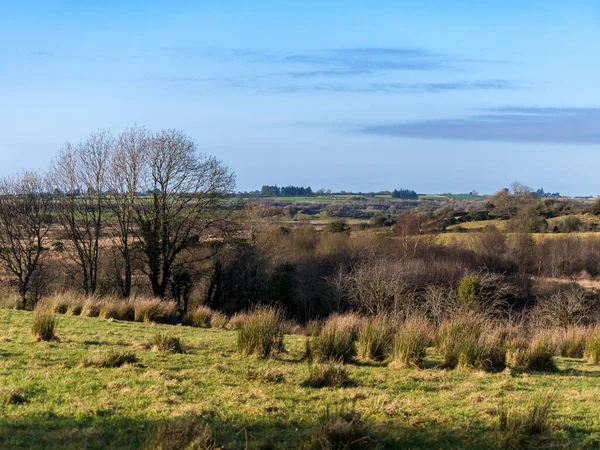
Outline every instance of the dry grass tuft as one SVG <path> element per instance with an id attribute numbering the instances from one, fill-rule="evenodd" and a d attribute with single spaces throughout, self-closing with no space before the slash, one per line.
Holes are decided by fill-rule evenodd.
<path id="1" fill-rule="evenodd" d="M 274 356 L 285 351 L 284 342 L 283 313 L 278 308 L 267 306 L 256 306 L 240 320 L 237 330 L 237 342 L 238 350 L 243 356 L 254 355 L 260 358 L 266 358 Z"/>
<path id="2" fill-rule="evenodd" d="M 96 352 L 86 357 L 82 362 L 84 367 L 90 367 L 111 368 L 120 367 L 125 364 L 132 364 L 137 362 L 137 356 L 132 351 L 125 351 L 112 350 L 105 352 Z"/>
<path id="3" fill-rule="evenodd" d="M 415 366 L 420 367 L 426 355 L 426 351 L 432 340 L 432 334 L 431 325 L 425 317 L 421 316 L 410 316 L 400 326 L 396 333 L 394 338 L 393 357 L 394 364 L 400 367 Z"/>
<path id="4" fill-rule="evenodd" d="M 356 384 L 350 379 L 348 371 L 345 366 L 337 363 L 328 363 L 326 364 L 317 364 L 309 366 L 309 376 L 301 385 L 304 387 L 321 388 L 326 387 L 339 388 L 352 386 Z"/>
<path id="5" fill-rule="evenodd" d="M 53 311 L 48 305 L 42 303 L 35 308 L 33 316 L 32 331 L 34 338 L 38 341 L 50 341 L 56 339 L 56 335 L 55 333 L 57 325 L 57 320 Z"/>
<path id="6" fill-rule="evenodd" d="M 179 337 L 171 336 L 166 333 L 157 333 L 153 338 L 152 343 L 152 347 L 153 351 L 165 352 L 168 353 L 185 353 L 185 347 Z"/>
<path id="7" fill-rule="evenodd" d="M 148 450 L 178 450 L 183 449 L 206 450 L 215 450 L 218 448 L 213 436 L 210 426 L 199 417 L 194 415 L 188 415 L 181 417 L 176 417 L 159 423 L 154 434 L 145 447 Z"/>
<path id="8" fill-rule="evenodd" d="M 321 327 L 318 334 L 312 337 L 308 344 L 308 349 L 309 357 L 319 362 L 340 362 L 347 363 L 352 361 L 357 354 L 356 343 L 358 336 L 358 331 L 362 322 L 361 318 L 353 314 L 340 315 L 336 314 L 329 317 Z"/>

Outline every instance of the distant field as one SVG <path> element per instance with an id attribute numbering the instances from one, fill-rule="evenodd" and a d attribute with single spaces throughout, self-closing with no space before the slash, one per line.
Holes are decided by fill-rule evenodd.
<path id="1" fill-rule="evenodd" d="M 354 385 L 346 388 L 314 388 L 301 386 L 309 372 L 309 364 L 301 359 L 306 338 L 294 334 L 285 338 L 289 352 L 277 360 L 267 361 L 240 357 L 236 351 L 236 332 L 61 316 L 58 331 L 60 342 L 34 343 L 29 333 L 33 313 L 0 309 L 0 344 L 0 448 L 67 449 L 141 449 L 154 433 L 155 426 L 167 420 L 195 413 L 209 425 L 217 444 L 227 449 L 272 448 L 300 449 L 319 428 L 319 420 L 328 412 L 342 408 L 353 409 L 360 414 L 381 448 L 441 449 L 462 448 L 477 449 L 516 448 L 502 443 L 506 436 L 498 428 L 500 407 L 525 411 L 531 399 L 551 397 L 555 400 L 550 416 L 552 426 L 549 434 L 533 435 L 520 442 L 519 448 L 596 448 L 600 442 L 600 417 L 598 407 L 600 367 L 588 366 L 583 360 L 556 358 L 559 369 L 557 373 L 486 373 L 472 370 L 402 369 L 375 363 L 356 363 L 347 366 Z M 134 351 L 139 362 L 116 368 L 84 367 L 81 363 L 85 357 L 109 350 Z M 167 331 L 183 339 L 190 349 L 187 354 L 154 353 L 146 345 L 158 331 Z M 425 362 L 431 368 L 440 357 L 431 350 Z M 274 379 L 262 374 L 279 374 Z"/>

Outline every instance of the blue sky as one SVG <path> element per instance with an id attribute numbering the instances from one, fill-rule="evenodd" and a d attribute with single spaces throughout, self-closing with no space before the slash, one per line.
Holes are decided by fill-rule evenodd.
<path id="1" fill-rule="evenodd" d="M 134 123 L 154 129 L 175 127 L 193 136 L 202 152 L 219 157 L 238 174 L 238 188 L 251 191 L 265 184 L 296 184 L 322 188 L 369 191 L 404 187 L 423 192 L 492 192 L 517 180 L 532 186 L 573 195 L 600 194 L 600 57 L 600 4 L 597 0 L 547 1 L 301 1 L 53 1 L 1 0 L 0 13 L 0 176 L 24 169 L 44 169 L 65 140 L 79 141 L 97 128 L 108 128 L 116 133 Z"/>

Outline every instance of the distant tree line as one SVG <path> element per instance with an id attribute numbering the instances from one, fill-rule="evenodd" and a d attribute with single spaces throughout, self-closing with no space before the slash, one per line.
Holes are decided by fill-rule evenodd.
<path id="1" fill-rule="evenodd" d="M 313 192 L 310 186 L 306 187 L 298 186 L 294 186 L 290 185 L 285 187 L 280 187 L 276 185 L 268 186 L 270 185 L 264 185 L 261 189 L 260 195 L 269 197 L 274 196 L 312 196 Z"/>
<path id="2" fill-rule="evenodd" d="M 398 189 L 400 190 L 395 189 L 392 193 L 391 192 L 392 198 L 405 199 L 418 199 L 418 195 L 414 190 L 402 189 Z"/>
<path id="3" fill-rule="evenodd" d="M 560 198 L 563 196 L 558 192 L 553 193 L 549 192 L 545 192 L 543 188 L 538 188 L 535 193 L 538 197 L 547 198 Z"/>

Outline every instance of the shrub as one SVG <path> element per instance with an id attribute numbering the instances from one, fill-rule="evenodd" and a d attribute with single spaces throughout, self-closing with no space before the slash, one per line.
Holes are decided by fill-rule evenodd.
<path id="1" fill-rule="evenodd" d="M 511 340 L 507 345 L 507 365 L 512 368 L 518 370 L 548 371 L 552 371 L 556 369 L 553 358 L 555 348 L 550 332 L 539 332 L 530 340 L 519 338 Z"/>
<path id="2" fill-rule="evenodd" d="M 458 297 L 466 303 L 470 307 L 475 307 L 476 305 L 477 297 L 479 294 L 481 288 L 480 283 L 480 279 L 479 275 L 475 274 L 471 274 L 464 277 L 460 282 L 458 286 Z"/>
<path id="3" fill-rule="evenodd" d="M 505 432 L 511 437 L 517 437 L 525 435 L 531 435 L 540 434 L 549 431 L 551 427 L 550 416 L 554 399 L 550 396 L 541 396 L 534 399 L 527 404 L 524 411 L 514 408 L 507 408 L 501 403 L 498 413 L 498 430 Z"/>
<path id="4" fill-rule="evenodd" d="M 32 334 L 37 341 L 49 341 L 56 338 L 55 332 L 57 324 L 54 312 L 45 305 L 38 305 L 34 311 L 32 329 Z"/>
<path id="5" fill-rule="evenodd" d="M 320 418 L 318 428 L 304 444 L 303 447 L 308 450 L 361 450 L 376 447 L 377 443 L 370 431 L 367 425 L 362 419 L 359 413 L 354 410 L 345 410 L 331 411 L 328 407 L 326 413 Z"/>
<path id="6" fill-rule="evenodd" d="M 390 355 L 393 344 L 394 330 L 389 318 L 385 315 L 379 314 L 365 319 L 359 329 L 357 347 L 359 356 L 364 359 L 371 359 L 377 361 L 383 361 Z"/>
<path id="7" fill-rule="evenodd" d="M 426 350 L 431 341 L 431 336 L 430 325 L 426 318 L 419 316 L 413 316 L 406 319 L 397 331 L 394 338 L 393 353 L 394 363 L 401 367 L 414 366 L 420 366 L 426 354 Z"/>
<path id="8" fill-rule="evenodd" d="M 326 321 L 321 328 L 318 334 L 311 339 L 308 345 L 309 354 L 310 358 L 320 362 L 330 361 L 347 363 L 353 360 L 356 355 L 356 343 L 358 336 L 358 329 L 360 325 L 360 319 L 356 316 L 352 314 L 340 315 L 335 314 Z"/>
<path id="9" fill-rule="evenodd" d="M 203 419 L 194 415 L 188 415 L 181 417 L 176 417 L 159 423 L 152 437 L 147 443 L 145 447 L 148 450 L 173 450 L 186 449 L 209 450 L 220 448 L 215 442 L 211 428 Z"/>
<path id="10" fill-rule="evenodd" d="M 589 364 L 596 365 L 600 364 L 600 327 L 596 327 L 590 334 L 588 338 L 585 351 L 585 355 L 587 358 Z"/>
<path id="11" fill-rule="evenodd" d="M 332 387 L 345 387 L 354 385 L 353 381 L 350 378 L 347 370 L 344 366 L 337 363 L 329 363 L 325 364 L 309 365 L 309 376 L 302 384 L 302 386 L 315 388 Z"/>
<path id="12" fill-rule="evenodd" d="M 590 333 L 589 328 L 583 327 L 570 327 L 565 330 L 557 330 L 554 335 L 555 337 L 555 348 L 559 356 L 571 358 L 583 358 L 586 346 Z"/>
<path id="13" fill-rule="evenodd" d="M 240 321 L 237 332 L 237 337 L 238 351 L 243 355 L 255 355 L 261 358 L 267 358 L 285 351 L 284 346 L 283 314 L 279 309 L 267 306 L 259 306 L 254 308 Z"/>
<path id="14" fill-rule="evenodd" d="M 110 350 L 106 352 L 98 352 L 90 355 L 83 360 L 83 364 L 85 367 L 89 367 L 112 368 L 119 367 L 127 363 L 133 363 L 137 362 L 137 357 L 133 352 L 127 351 Z"/>
<path id="15" fill-rule="evenodd" d="M 158 333 L 153 337 L 152 344 L 153 351 L 157 351 L 171 353 L 185 353 L 185 348 L 180 338 L 179 337 L 171 336 L 166 333 Z"/>
<path id="16" fill-rule="evenodd" d="M 176 316 L 177 312 L 176 302 L 156 298 L 142 298 L 134 300 L 134 319 L 138 322 L 151 322 L 164 323 L 175 316 Z"/>
<path id="17" fill-rule="evenodd" d="M 437 338 L 437 345 L 443 357 L 443 367 L 452 368 L 459 367 L 470 367 L 490 371 L 502 370 L 505 366 L 505 346 L 502 334 L 488 321 L 478 314 L 468 314 L 461 317 L 456 317 L 448 320 L 441 325 Z"/>

